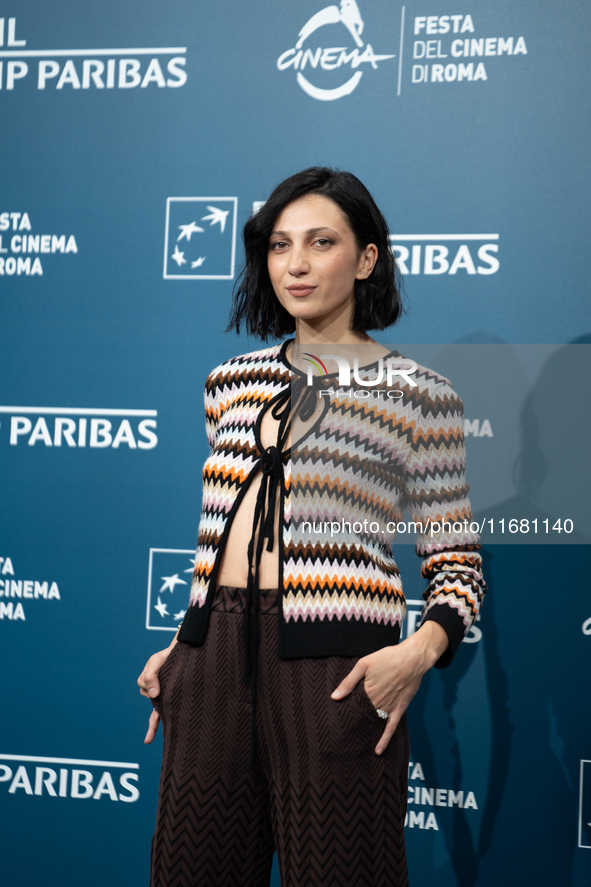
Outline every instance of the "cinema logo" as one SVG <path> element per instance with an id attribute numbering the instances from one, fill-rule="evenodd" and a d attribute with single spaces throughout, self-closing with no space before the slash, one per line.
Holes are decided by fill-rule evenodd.
<path id="1" fill-rule="evenodd" d="M 27 39 L 17 39 L 17 18 L 0 18 L 0 90 L 14 90 L 18 82 L 27 79 L 33 69 L 38 90 L 55 89 L 87 90 L 91 89 L 174 88 L 182 87 L 187 81 L 186 64 L 186 47 L 70 49 L 27 49 Z"/>
<path id="2" fill-rule="evenodd" d="M 370 43 L 365 44 L 361 37 L 365 25 L 360 10 L 355 0 L 341 0 L 339 7 L 333 5 L 322 8 L 307 21 L 300 31 L 295 46 L 282 53 L 277 60 L 277 67 L 281 71 L 293 68 L 296 72 L 297 83 L 306 94 L 319 101 L 331 101 L 339 99 L 352 93 L 359 83 L 367 66 L 376 71 L 379 62 L 395 58 L 394 54 L 380 55 L 375 53 Z M 313 48 L 304 45 L 320 28 L 339 25 L 338 35 L 334 39 L 339 43 L 346 43 L 352 38 L 354 46 L 317 46 Z M 328 86 L 333 77 L 337 78 L 338 85 Z"/>
<path id="3" fill-rule="evenodd" d="M 497 255 L 499 251 L 499 234 L 397 234 L 390 237 L 398 266 L 403 275 L 440 275 L 444 274 L 491 275 L 498 272 L 500 265 Z"/>
<path id="4" fill-rule="evenodd" d="M 137 785 L 139 764 L 105 761 L 5 754 L 0 754 L 0 791 L 3 786 L 7 795 L 23 795 L 41 797 L 99 800 L 108 799 L 114 802 L 135 803 L 140 795 Z"/>
<path id="5" fill-rule="evenodd" d="M 0 414 L 9 415 L 9 444 L 14 447 L 25 445 L 31 447 L 35 446 L 76 448 L 150 450 L 157 446 L 157 410 L 73 408 L 49 407 L 20 407 L 0 406 Z M 0 440 L 7 437 L 0 432 Z"/>
<path id="6" fill-rule="evenodd" d="M 15 621 L 26 621 L 23 601 L 44 600 L 61 600 L 58 584 L 54 581 L 42 580 L 44 581 L 16 579 L 12 559 L 8 557 L 0 557 L 0 620 Z"/>
<path id="7" fill-rule="evenodd" d="M 410 637 L 420 626 L 422 612 L 425 605 L 424 601 L 420 599 L 407 599 L 406 602 L 407 607 L 405 620 L 403 624 L 401 635 L 401 639 Z M 475 624 L 473 624 L 467 635 L 463 639 L 462 643 L 471 644 L 478 643 L 482 638 L 482 630 Z M 481 616 L 477 614 L 476 621 L 480 621 Z"/>

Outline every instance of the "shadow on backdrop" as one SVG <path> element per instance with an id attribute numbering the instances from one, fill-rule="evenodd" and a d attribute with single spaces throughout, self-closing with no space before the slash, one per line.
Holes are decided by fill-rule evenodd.
<path id="1" fill-rule="evenodd" d="M 582 635 L 576 613 L 583 613 L 586 577 L 585 560 L 591 536 L 586 503 L 591 502 L 590 473 L 580 471 L 581 458 L 570 458 L 572 447 L 588 446 L 591 435 L 588 400 L 591 377 L 587 348 L 575 349 L 572 345 L 591 345 L 591 335 L 585 335 L 555 351 L 542 365 L 536 382 L 528 391 L 523 378 L 519 382 L 525 395 L 518 416 L 520 444 L 512 473 L 515 494 L 475 517 L 549 519 L 552 524 L 569 516 L 556 509 L 559 502 L 576 501 L 579 519 L 570 537 L 566 547 L 560 538 L 551 545 L 495 545 L 482 548 L 488 591 L 483 610 L 485 677 L 490 709 L 490 755 L 481 762 L 488 770 L 488 786 L 477 837 L 470 825 L 469 812 L 454 806 L 451 817 L 440 817 L 440 827 L 458 887 L 491 887 L 507 874 L 537 883 L 573 884 L 573 860 L 576 849 L 578 786 L 580 715 L 573 683 L 573 646 Z M 443 688 L 438 715 L 433 709 L 435 673 L 430 673 L 409 712 L 413 754 L 432 774 L 446 768 L 441 747 L 446 747 L 453 768 L 446 777 L 456 788 L 464 784 L 462 750 L 454 713 L 460 684 L 475 663 L 476 645 L 457 656 L 452 667 L 439 673 Z M 563 620 L 565 598 L 581 605 L 571 618 Z M 523 816 L 528 815 L 529 844 L 523 844 Z M 461 381 L 450 377 L 461 394 Z M 485 860 L 494 843 L 496 852 Z M 448 375 L 438 362 L 436 369 Z"/>

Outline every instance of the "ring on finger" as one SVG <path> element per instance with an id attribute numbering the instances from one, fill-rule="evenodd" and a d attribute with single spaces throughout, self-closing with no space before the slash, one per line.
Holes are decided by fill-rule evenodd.
<path id="1" fill-rule="evenodd" d="M 385 711 L 381 709 L 377 709 L 376 712 L 378 716 L 382 719 L 387 720 L 389 716 L 389 714 Z"/>

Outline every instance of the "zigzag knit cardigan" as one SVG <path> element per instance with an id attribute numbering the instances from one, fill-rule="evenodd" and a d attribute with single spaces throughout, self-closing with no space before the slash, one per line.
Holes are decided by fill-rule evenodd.
<path id="1" fill-rule="evenodd" d="M 353 392 L 328 386 L 337 376 L 322 379 L 324 412 L 296 447 L 276 455 L 279 468 L 279 657 L 361 656 L 398 642 L 406 608 L 400 576 L 389 539 L 364 531 L 373 520 L 382 526 L 403 520 L 405 509 L 423 532 L 416 536 L 416 552 L 422 559 L 422 574 L 428 581 L 422 620 L 435 620 L 444 627 L 451 644 L 436 665 L 447 666 L 478 613 L 486 587 L 482 576 L 479 537 L 468 529 L 471 517 L 466 480 L 462 403 L 447 380 L 420 365 L 413 376 L 417 387 L 400 384 L 402 399 L 374 398 L 358 399 Z M 252 479 L 263 469 L 265 456 L 258 434 L 263 412 L 289 398 L 290 385 L 300 372 L 288 363 L 285 343 L 229 359 L 209 373 L 205 388 L 206 429 L 211 450 L 203 470 L 203 500 L 190 602 L 178 640 L 199 645 L 204 642 L 221 559 L 233 518 Z M 360 533 L 350 531 L 333 536 L 329 525 L 338 515 L 365 527 Z M 449 533 L 430 534 L 430 522 L 449 522 Z"/>

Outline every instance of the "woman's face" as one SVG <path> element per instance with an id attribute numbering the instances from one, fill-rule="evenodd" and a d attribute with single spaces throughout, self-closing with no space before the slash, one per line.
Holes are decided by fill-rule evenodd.
<path id="1" fill-rule="evenodd" d="M 354 279 L 365 279 L 371 274 L 377 258 L 377 249 L 372 243 L 360 252 L 349 222 L 336 203 L 323 196 L 315 194 L 305 196 L 287 205 L 277 219 L 269 240 L 268 267 L 270 278 L 275 294 L 282 305 L 294 318 L 314 323 L 323 319 L 331 320 L 347 315 L 348 319 L 352 318 L 354 303 Z"/>

